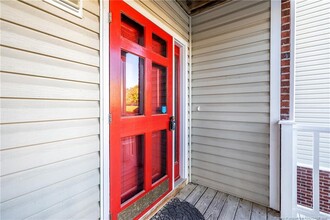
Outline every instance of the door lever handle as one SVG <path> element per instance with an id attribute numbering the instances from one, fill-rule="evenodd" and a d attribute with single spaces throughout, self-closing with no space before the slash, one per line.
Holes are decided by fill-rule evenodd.
<path id="1" fill-rule="evenodd" d="M 175 116 L 171 116 L 173 117 L 170 117 L 170 121 L 169 128 L 172 132 L 173 131 L 176 129 L 176 125 Z"/>

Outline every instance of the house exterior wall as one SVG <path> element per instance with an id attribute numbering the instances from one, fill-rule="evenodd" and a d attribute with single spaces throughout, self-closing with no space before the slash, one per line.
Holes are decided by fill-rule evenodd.
<path id="1" fill-rule="evenodd" d="M 296 54 L 295 59 L 296 63 L 295 80 L 295 120 L 297 125 L 307 125 L 317 127 L 329 127 L 330 123 L 330 24 L 330 6 L 328 1 L 321 0 L 313 2 L 296 1 L 296 33 L 295 40 Z M 297 131 L 297 148 L 298 178 L 297 184 L 298 192 L 298 204 L 312 208 L 312 184 L 313 148 L 313 133 Z M 330 207 L 329 201 L 330 197 L 329 186 L 330 188 L 330 134 L 320 133 L 319 161 L 320 171 L 320 211 L 329 213 Z"/>
<path id="2" fill-rule="evenodd" d="M 329 73 L 330 63 L 329 59 L 330 55 L 330 32 L 329 13 L 330 7 L 327 1 L 296 1 L 296 14 L 295 23 L 296 34 L 295 39 L 290 39 L 290 30 L 292 30 L 290 19 L 292 8 L 290 8 L 290 0 L 282 0 L 282 61 L 281 65 L 282 69 L 281 98 L 281 118 L 285 120 L 289 119 L 290 105 L 290 41 L 295 40 L 296 54 L 294 58 L 296 62 L 295 81 L 295 120 L 297 125 L 329 126 L 330 103 L 329 102 L 329 89 L 330 82 Z M 311 208 L 313 205 L 313 173 L 312 168 L 313 154 L 312 150 L 313 144 L 313 134 L 310 132 L 298 132 L 297 147 L 297 204 Z M 320 146 L 320 211 L 329 213 L 330 208 L 329 199 L 329 178 L 330 174 L 329 169 L 329 135 L 321 133 Z"/>
<path id="3" fill-rule="evenodd" d="M 100 213 L 99 208 L 99 181 L 100 177 L 99 162 L 100 139 L 99 134 L 99 103 L 99 4 L 97 0 L 84 1 L 83 17 L 79 18 L 41 0 L 35 1 L 1 1 L 1 127 L 1 219 L 44 219 L 48 218 L 59 219 L 66 219 L 70 218 L 79 219 L 97 219 Z"/>
<path id="4" fill-rule="evenodd" d="M 269 206 L 269 147 L 270 95 L 269 87 L 270 83 L 270 1 L 233 1 L 202 14 L 192 16 L 192 132 L 192 181 L 203 185 L 247 199 L 263 205 Z"/>
<path id="5" fill-rule="evenodd" d="M 296 4 L 296 63 L 295 102 L 295 120 L 297 125 L 308 125 L 318 127 L 330 127 L 330 13 L 330 5 L 328 1 L 320 0 L 322 1 L 308 2 L 297 1 Z M 313 164 L 312 160 L 313 154 L 312 150 L 313 134 L 309 132 L 298 132 L 298 143 L 297 147 L 298 153 L 298 163 L 310 166 Z M 320 169 L 326 170 L 330 171 L 330 134 L 321 134 L 320 143 Z"/>

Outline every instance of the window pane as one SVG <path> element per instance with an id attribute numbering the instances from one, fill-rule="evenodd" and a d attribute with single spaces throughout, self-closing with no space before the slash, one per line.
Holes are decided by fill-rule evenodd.
<path id="1" fill-rule="evenodd" d="M 138 193 L 142 191 L 144 187 L 144 139 L 142 134 L 138 136 L 134 136 L 122 138 L 121 143 L 121 202 L 123 203 L 133 197 Z"/>
<path id="2" fill-rule="evenodd" d="M 159 54 L 165 57 L 167 56 L 166 43 L 167 42 L 158 36 L 154 34 L 152 36 L 152 48 L 154 52 Z"/>
<path id="3" fill-rule="evenodd" d="M 126 15 L 122 14 L 121 17 L 121 36 L 125 38 L 142 46 L 144 46 L 144 30 L 143 26 L 142 26 L 133 20 L 127 17 Z"/>
<path id="4" fill-rule="evenodd" d="M 167 136 L 166 138 L 167 133 L 165 129 L 161 131 L 153 132 L 152 135 L 152 183 L 154 183 L 166 175 L 166 168 L 167 140 Z"/>
<path id="5" fill-rule="evenodd" d="M 143 115 L 143 97 L 144 66 L 144 59 L 141 58 L 133 54 L 126 52 L 122 51 L 121 59 L 122 63 L 121 67 L 122 77 L 122 115 L 126 116 Z"/>
<path id="6" fill-rule="evenodd" d="M 152 69 L 152 113 L 155 114 L 163 114 L 167 113 L 167 105 L 166 107 L 167 93 L 166 87 L 167 83 L 167 77 L 166 68 L 159 65 L 153 64 Z"/>

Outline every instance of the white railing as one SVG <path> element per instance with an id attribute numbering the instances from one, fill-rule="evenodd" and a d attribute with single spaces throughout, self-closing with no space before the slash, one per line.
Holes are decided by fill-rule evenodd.
<path id="1" fill-rule="evenodd" d="M 313 134 L 313 163 L 312 167 L 313 173 L 313 179 L 312 177 L 313 183 L 313 208 L 311 209 L 303 206 L 297 205 L 298 210 L 297 211 L 302 214 L 308 216 L 306 217 L 322 218 L 326 218 L 326 219 L 330 218 L 330 215 L 320 212 L 320 185 L 319 180 L 320 164 L 319 159 L 320 161 L 320 134 L 323 133 L 330 133 L 330 127 L 320 127 L 296 125 L 294 128 L 296 131 L 303 132 L 309 132 Z M 293 138 L 297 139 L 297 135 Z M 294 133 L 297 134 L 297 132 Z"/>
<path id="2" fill-rule="evenodd" d="M 318 127 L 297 125 L 292 121 L 280 121 L 281 129 L 281 218 L 297 218 L 297 212 L 307 217 L 327 219 L 330 218 L 330 215 L 320 212 L 320 204 L 319 173 L 319 160 L 320 138 L 320 133 L 330 133 L 330 127 Z M 307 132 L 311 132 L 313 135 L 313 197 L 313 209 L 297 205 L 297 135 L 297 131 Z"/>

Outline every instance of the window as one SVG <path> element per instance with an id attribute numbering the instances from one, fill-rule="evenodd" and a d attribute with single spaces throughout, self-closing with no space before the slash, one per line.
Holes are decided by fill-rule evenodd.
<path id="1" fill-rule="evenodd" d="M 44 1 L 49 3 L 63 10 L 79 17 L 82 17 L 82 8 L 83 0 L 44 0 Z"/>

